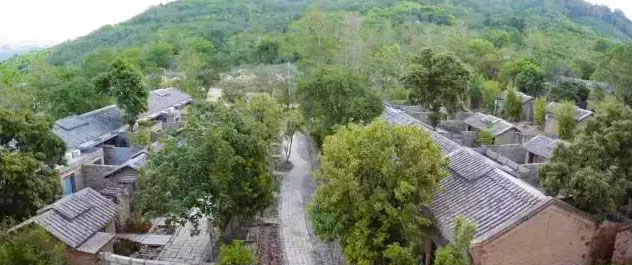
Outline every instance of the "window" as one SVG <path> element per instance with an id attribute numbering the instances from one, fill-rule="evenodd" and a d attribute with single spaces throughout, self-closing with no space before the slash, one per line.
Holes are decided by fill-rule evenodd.
<path id="1" fill-rule="evenodd" d="M 64 186 L 64 195 L 69 195 L 75 192 L 76 192 L 75 178 L 75 174 L 73 173 L 71 173 L 71 174 L 63 178 Z"/>

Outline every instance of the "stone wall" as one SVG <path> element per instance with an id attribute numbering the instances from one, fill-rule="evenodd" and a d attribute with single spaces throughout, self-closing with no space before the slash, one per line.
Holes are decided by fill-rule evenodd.
<path id="1" fill-rule="evenodd" d="M 111 178 L 105 178 L 105 176 L 111 174 L 120 168 L 119 166 L 105 165 L 93 165 L 87 164 L 82 167 L 83 182 L 85 187 L 89 187 L 97 191 L 99 191 L 106 187 L 109 187 L 114 184 Z"/>
<path id="2" fill-rule="evenodd" d="M 478 132 L 474 131 L 465 131 L 461 132 L 461 143 L 463 146 L 470 147 L 477 147 L 479 146 L 477 142 Z"/>
<path id="3" fill-rule="evenodd" d="M 132 154 L 132 148 L 128 147 L 103 146 L 104 159 L 105 163 L 105 164 L 112 165 L 120 165 L 126 162 L 131 158 Z"/>
<path id="4" fill-rule="evenodd" d="M 539 168 L 543 166 L 545 164 L 539 163 L 537 164 L 526 164 L 520 165 L 520 168 L 518 172 L 520 174 L 520 178 L 534 187 L 540 187 L 540 183 L 538 175 Z"/>
<path id="5" fill-rule="evenodd" d="M 141 259 L 122 256 L 107 252 L 104 252 L 99 255 L 99 265 L 125 265 L 136 264 L 143 265 L 141 264 L 148 265 L 183 265 L 183 263 L 179 263 L 163 261 L 151 260 Z M 211 265 L 214 263 L 197 263 L 195 265 Z"/>
<path id="6" fill-rule="evenodd" d="M 446 121 L 441 121 L 437 127 L 441 129 L 445 130 L 451 133 L 458 133 L 467 129 L 465 124 L 461 121 L 457 120 L 448 120 Z"/>
<path id="7" fill-rule="evenodd" d="M 514 162 L 520 164 L 524 164 L 527 151 L 519 144 L 509 144 L 507 145 L 501 145 L 487 146 L 487 150 L 488 149 L 504 157 L 509 159 Z"/>
<path id="8" fill-rule="evenodd" d="M 617 233 L 616 238 L 612 260 L 613 264 L 632 264 L 632 226 L 622 230 Z"/>

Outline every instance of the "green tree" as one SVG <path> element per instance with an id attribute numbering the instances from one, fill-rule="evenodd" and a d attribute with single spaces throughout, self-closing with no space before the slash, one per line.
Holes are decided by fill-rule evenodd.
<path id="1" fill-rule="evenodd" d="M 218 265 L 256 265 L 257 261 L 255 257 L 247 247 L 245 246 L 243 241 L 236 240 L 231 243 L 232 244 L 220 246 L 219 260 Z"/>
<path id="2" fill-rule="evenodd" d="M 143 84 L 143 80 L 142 73 L 134 66 L 121 57 L 117 57 L 111 64 L 107 72 L 101 73 L 95 80 L 95 87 L 104 93 L 116 98 L 117 105 L 125 112 L 125 119 L 131 124 L 135 121 L 138 115 L 148 110 L 148 101 L 149 92 Z"/>
<path id="3" fill-rule="evenodd" d="M 526 64 L 521 70 L 515 77 L 515 86 L 522 92 L 529 95 L 533 96 L 537 96 L 541 94 L 544 89 L 544 75 L 541 70 L 539 66 L 535 64 Z"/>
<path id="4" fill-rule="evenodd" d="M 548 97 L 550 101 L 560 102 L 566 100 L 574 101 L 577 104 L 584 102 L 589 98 L 590 91 L 587 87 L 583 82 L 575 81 L 564 81 L 553 87 L 549 93 Z"/>
<path id="5" fill-rule="evenodd" d="M 467 94 L 469 101 L 469 106 L 474 109 L 477 109 L 481 107 L 482 103 L 484 103 L 483 87 L 485 83 L 485 80 L 483 76 L 479 74 L 475 74 L 469 81 L 468 87 Z"/>
<path id="6" fill-rule="evenodd" d="M 326 138 L 322 151 L 321 166 L 315 176 L 324 183 L 317 189 L 312 203 L 309 208 L 309 214 L 314 232 L 325 241 L 340 240 L 347 261 L 354 264 L 392 264 L 404 260 L 409 265 L 417 253 L 415 251 L 424 238 L 425 229 L 429 228 L 431 220 L 422 215 L 422 209 L 430 204 L 434 195 L 440 188 L 440 181 L 447 175 L 443 169 L 447 161 L 441 157 L 439 146 L 433 143 L 429 136 L 417 127 L 389 125 L 384 120 L 378 120 L 366 126 L 351 125 L 342 128 L 334 135 Z"/>
<path id="7" fill-rule="evenodd" d="M 5 265 L 21 265 L 25 264 L 44 265 L 61 265 L 65 264 L 66 247 L 64 243 L 56 239 L 41 227 L 29 226 L 13 232 L 0 231 L 0 264 Z"/>
<path id="8" fill-rule="evenodd" d="M 484 129 L 480 131 L 477 136 L 477 142 L 481 145 L 486 146 L 490 146 L 494 144 L 494 137 L 489 130 Z"/>
<path id="9" fill-rule="evenodd" d="M 534 119 L 538 125 L 543 126 L 544 127 L 547 110 L 547 102 L 546 98 L 540 97 L 538 97 L 534 102 Z"/>
<path id="10" fill-rule="evenodd" d="M 364 122 L 368 123 L 381 114 L 383 110 L 382 102 L 372 90 L 370 90 L 366 77 L 353 72 L 347 68 L 343 67 L 323 67 L 316 72 L 313 76 L 300 81 L 298 88 L 299 101 L 303 110 L 307 122 L 313 121 L 312 134 L 318 144 L 322 143 L 324 137 L 333 133 L 335 126 L 342 126 L 352 122 Z"/>
<path id="11" fill-rule="evenodd" d="M 196 223 L 204 216 L 210 217 L 214 225 L 223 230 L 234 217 L 248 218 L 272 205 L 277 186 L 273 177 L 268 155 L 268 143 L 265 139 L 266 131 L 265 127 L 250 116 L 242 114 L 239 109 L 226 107 L 220 104 L 202 103 L 192 106 L 187 123 L 178 137 L 164 140 L 164 148 L 149 155 L 147 165 L 140 175 L 140 192 L 138 198 L 138 206 L 146 216 L 153 217 L 168 214 L 176 221 L 183 223 L 189 221 Z"/>
<path id="12" fill-rule="evenodd" d="M 53 124 L 52 120 L 42 115 L 36 115 L 26 110 L 20 111 L 12 111 L 0 109 L 0 198 L 0 219 L 7 217 L 13 217 L 19 219 L 31 216 L 40 208 L 52 202 L 61 191 L 61 187 L 57 173 L 54 169 L 55 166 L 65 164 L 64 156 L 65 150 L 65 145 L 61 139 L 52 133 L 51 129 Z"/>
<path id="13" fill-rule="evenodd" d="M 488 80 L 483 83 L 482 92 L 482 96 L 485 106 L 489 111 L 494 112 L 495 112 L 496 108 L 496 101 L 501 92 L 500 86 L 499 82 L 492 80 Z"/>
<path id="14" fill-rule="evenodd" d="M 454 237 L 453 241 L 445 246 L 439 248 L 436 253 L 435 260 L 435 265 L 466 265 L 470 264 L 469 258 L 463 254 L 470 252 L 471 242 L 476 231 L 476 226 L 468 221 L 463 216 L 458 216 L 456 219 L 456 224 L 454 232 L 455 237 Z"/>
<path id="15" fill-rule="evenodd" d="M 140 59 L 142 69 L 168 68 L 169 68 L 173 58 L 174 52 L 174 47 L 170 44 L 166 42 L 162 41 L 150 43 L 144 46 L 140 54 Z"/>
<path id="16" fill-rule="evenodd" d="M 283 134 L 284 140 L 284 150 L 286 158 L 287 163 L 291 154 L 292 147 L 294 136 L 301 128 L 305 124 L 302 116 L 297 110 L 293 109 L 291 110 L 287 110 L 284 115 L 285 119 L 285 128 Z"/>
<path id="17" fill-rule="evenodd" d="M 514 121 L 519 121 L 521 117 L 522 107 L 522 101 L 521 99 L 513 88 L 508 88 L 506 94 L 505 105 L 505 109 L 507 116 Z"/>
<path id="18" fill-rule="evenodd" d="M 571 143 L 557 146 L 549 163 L 545 164 L 540 170 L 539 175 L 540 180 L 547 194 L 554 196 L 562 196 L 580 209 L 590 212 L 600 218 L 604 218 L 607 214 L 612 213 L 622 206 L 627 204 L 629 199 L 632 195 L 632 174 L 630 170 L 632 162 L 629 158 L 632 145 L 632 133 L 629 129 L 632 125 L 632 109 L 614 100 L 602 107 L 595 117 L 587 120 L 578 128 L 576 137 Z"/>
<path id="19" fill-rule="evenodd" d="M 632 106 L 632 75 L 630 74 L 632 71 L 632 43 L 629 43 L 616 46 L 610 49 L 600 62 L 596 72 L 594 74 L 594 78 L 600 80 L 608 82 L 616 86 L 617 97 L 623 102 L 629 106 Z"/>
<path id="20" fill-rule="evenodd" d="M 432 113 L 430 120 L 432 126 L 436 126 L 442 118 L 442 107 L 449 113 L 451 113 L 459 109 L 459 105 L 462 101 L 461 95 L 466 94 L 469 77 L 469 73 L 459 59 L 454 56 L 446 54 L 435 54 L 430 48 L 422 51 L 420 55 L 414 58 L 409 68 L 405 73 L 403 79 L 404 84 L 411 90 L 410 99 L 414 104 L 421 104 L 429 108 Z"/>
<path id="21" fill-rule="evenodd" d="M 571 101 L 564 101 L 562 105 L 554 109 L 553 112 L 557 121 L 558 134 L 561 138 L 567 140 L 572 140 L 574 135 L 574 131 L 577 125 L 576 114 L 576 105 Z"/>
<path id="22" fill-rule="evenodd" d="M 256 95 L 250 98 L 247 104 L 243 108 L 246 112 L 250 114 L 254 120 L 262 124 L 266 129 L 266 133 L 265 140 L 273 141 L 277 140 L 280 134 L 282 117 L 283 113 L 282 108 L 272 97 L 266 94 L 261 95 Z"/>

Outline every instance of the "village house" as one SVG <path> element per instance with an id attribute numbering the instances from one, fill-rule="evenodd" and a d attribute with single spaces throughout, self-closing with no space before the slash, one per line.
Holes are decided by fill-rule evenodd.
<path id="1" fill-rule="evenodd" d="M 525 159 L 525 164 L 544 163 L 549 160 L 552 156 L 554 150 L 558 145 L 566 142 L 562 140 L 549 137 L 542 135 L 538 135 L 523 144 L 523 147 L 527 152 Z"/>
<path id="2" fill-rule="evenodd" d="M 522 105 L 521 116 L 521 120 L 526 121 L 532 121 L 533 119 L 534 97 L 528 95 L 518 91 L 515 92 L 521 100 Z M 507 92 L 505 91 L 498 96 L 497 100 L 498 104 L 498 108 L 503 110 L 505 109 L 506 99 Z"/>
<path id="3" fill-rule="evenodd" d="M 479 112 L 477 112 L 462 121 L 467 125 L 467 131 L 472 131 L 479 132 L 483 130 L 486 130 L 494 136 L 494 140 L 493 144 L 497 145 L 517 143 L 521 142 L 521 131 L 512 124 L 500 118 L 491 115 L 487 115 Z"/>
<path id="4" fill-rule="evenodd" d="M 144 149 L 132 147 L 127 134 L 131 127 L 124 122 L 122 110 L 112 105 L 86 113 L 61 119 L 54 123 L 52 131 L 65 142 L 67 151 L 66 155 L 67 165 L 58 167 L 64 194 L 68 195 L 88 186 L 98 178 L 111 175 L 115 172 L 125 169 L 129 160 L 139 157 L 145 153 Z M 148 100 L 148 111 L 139 115 L 138 123 L 152 122 L 150 129 L 153 133 L 159 133 L 165 129 L 181 127 L 183 117 L 184 106 L 192 102 L 192 98 L 175 87 L 151 91 Z M 138 127 L 137 123 L 132 127 Z M 92 187 L 99 189 L 104 187 Z"/>
<path id="5" fill-rule="evenodd" d="M 555 102 L 550 102 L 547 106 L 547 110 L 545 118 L 545 122 L 544 131 L 547 135 L 554 136 L 558 136 L 558 125 L 557 120 L 554 113 L 556 109 L 562 106 L 562 104 Z M 587 110 L 576 107 L 576 119 L 578 124 L 593 116 L 595 114 L 591 111 Z"/>
<path id="6" fill-rule="evenodd" d="M 61 199 L 37 211 L 37 215 L 10 230 L 15 231 L 31 225 L 37 225 L 49 232 L 52 236 L 66 245 L 66 265 L 98 265 L 99 253 L 104 252 L 112 252 L 116 230 L 114 223 L 119 209 L 117 205 L 89 187 Z"/>
<path id="7" fill-rule="evenodd" d="M 587 265 L 591 263 L 592 240 L 598 228 L 598 223 L 592 216 L 580 211 L 560 200 L 547 196 L 537 189 L 507 173 L 499 165 L 469 148 L 464 147 L 429 129 L 420 122 L 403 112 L 387 106 L 383 116 L 388 121 L 395 124 L 417 126 L 430 135 L 433 141 L 441 147 L 441 151 L 450 161 L 448 177 L 442 181 L 443 190 L 436 195 L 428 210 L 435 220 L 438 232 L 426 246 L 425 264 L 432 264 L 435 249 L 453 240 L 456 218 L 461 215 L 478 227 L 470 251 L 474 265 L 561 265 L 572 264 Z"/>

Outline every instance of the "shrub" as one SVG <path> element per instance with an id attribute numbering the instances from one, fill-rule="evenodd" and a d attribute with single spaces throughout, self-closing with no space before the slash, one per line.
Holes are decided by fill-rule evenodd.
<path id="1" fill-rule="evenodd" d="M 535 100 L 534 105 L 534 118 L 537 124 L 541 126 L 544 126 L 546 114 L 546 108 L 547 102 L 545 98 L 540 97 Z"/>
<path id="2" fill-rule="evenodd" d="M 6 233 L 0 232 L 0 264 L 5 265 L 20 265 L 27 264 L 50 265 L 61 265 L 65 264 L 65 245 L 51 236 L 47 231 L 40 227 L 27 227 L 11 233 Z"/>
<path id="3" fill-rule="evenodd" d="M 487 146 L 493 145 L 494 141 L 494 136 L 487 130 L 484 129 L 479 132 L 477 137 L 477 141 L 480 145 Z"/>
<path id="4" fill-rule="evenodd" d="M 255 265 L 257 262 L 255 256 L 251 252 L 245 245 L 243 241 L 235 240 L 231 244 L 227 245 L 223 245 L 220 247 L 219 260 L 218 265 Z"/>

